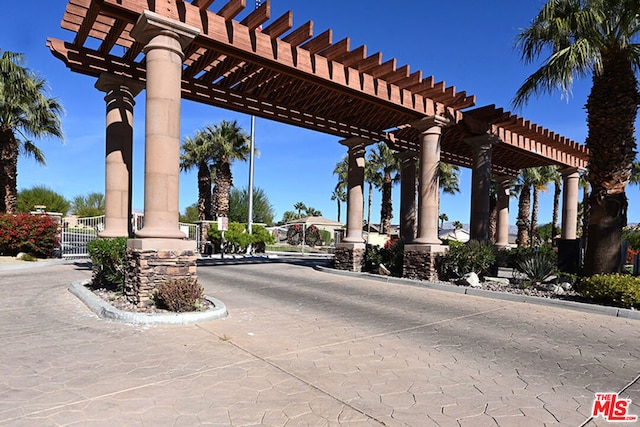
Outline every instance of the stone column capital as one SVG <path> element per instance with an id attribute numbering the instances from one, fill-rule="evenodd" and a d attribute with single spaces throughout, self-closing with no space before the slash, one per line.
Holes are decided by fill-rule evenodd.
<path id="1" fill-rule="evenodd" d="M 134 98 L 144 89 L 144 83 L 134 80 L 130 78 L 109 73 L 102 73 L 99 77 L 94 86 L 98 90 L 102 92 L 108 93 L 114 90 L 123 89 L 130 93 L 131 97 Z"/>
<path id="2" fill-rule="evenodd" d="M 517 178 L 517 177 L 509 175 L 501 175 L 499 176 L 494 176 L 493 179 L 496 183 L 504 187 L 506 187 L 510 186 L 514 183 Z"/>
<path id="3" fill-rule="evenodd" d="M 490 146 L 488 148 L 503 141 L 497 136 L 490 134 L 482 134 L 480 135 L 475 135 L 470 137 L 464 138 L 464 142 L 472 146 L 477 147 L 481 147 Z"/>
<path id="4" fill-rule="evenodd" d="M 435 115 L 436 116 L 430 116 L 424 117 L 420 119 L 415 120 L 409 123 L 411 127 L 416 129 L 422 133 L 441 133 L 442 127 L 446 127 L 450 124 L 450 120 L 444 117 Z"/>
<path id="5" fill-rule="evenodd" d="M 155 36 L 163 34 L 177 39 L 180 43 L 182 50 L 191 43 L 196 36 L 200 34 L 200 30 L 197 28 L 178 21 L 176 21 L 146 9 L 140 16 L 130 33 L 135 40 L 145 45 L 147 45 Z"/>
<path id="6" fill-rule="evenodd" d="M 410 150 L 406 150 L 404 151 L 395 153 L 394 156 L 402 162 L 414 160 L 414 162 L 417 158 L 419 153 L 415 151 Z"/>
<path id="7" fill-rule="evenodd" d="M 351 137 L 339 141 L 340 144 L 345 146 L 351 149 L 352 148 L 359 146 L 365 147 L 374 143 L 372 141 L 365 138 L 359 137 Z"/>
<path id="8" fill-rule="evenodd" d="M 563 177 L 564 178 L 566 178 L 574 174 L 579 174 L 581 171 L 581 169 L 576 167 L 564 167 L 566 168 L 559 169 L 559 171 Z"/>

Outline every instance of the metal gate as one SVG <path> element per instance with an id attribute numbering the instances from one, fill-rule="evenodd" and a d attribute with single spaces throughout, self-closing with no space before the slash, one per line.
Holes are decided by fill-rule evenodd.
<path id="1" fill-rule="evenodd" d="M 75 258 L 88 257 L 87 245 L 89 242 L 98 238 L 98 233 L 104 229 L 104 216 L 99 216 L 95 217 L 84 218 L 70 217 L 64 217 L 63 222 L 61 241 L 61 254 L 63 258 Z"/>
<path id="2" fill-rule="evenodd" d="M 87 218 L 65 217 L 62 223 L 63 224 L 61 236 L 61 256 L 65 258 L 78 258 L 89 257 L 87 249 L 87 244 L 91 241 L 98 238 L 98 233 L 104 229 L 104 216 L 100 216 Z M 199 248 L 199 241 L 200 237 L 199 226 L 195 224 L 179 223 L 180 230 L 184 232 L 187 240 L 191 240 L 196 241 L 196 247 Z M 133 216 L 134 232 L 142 228 L 144 218 L 142 214 L 135 213 Z"/>

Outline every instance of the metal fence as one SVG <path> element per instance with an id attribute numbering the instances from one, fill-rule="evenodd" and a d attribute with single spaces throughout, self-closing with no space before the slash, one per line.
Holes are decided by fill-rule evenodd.
<path id="1" fill-rule="evenodd" d="M 104 216 L 100 216 L 87 218 L 79 218 L 71 216 L 63 218 L 62 223 L 61 240 L 61 256 L 64 258 L 80 258 L 89 257 L 87 246 L 89 242 L 98 238 L 98 233 L 104 229 Z M 179 223 L 180 230 L 186 235 L 187 240 L 191 240 L 196 242 L 196 247 L 199 248 L 200 244 L 200 232 L 198 224 Z M 134 231 L 142 229 L 144 221 L 144 215 L 135 213 L 133 216 L 132 221 Z"/>

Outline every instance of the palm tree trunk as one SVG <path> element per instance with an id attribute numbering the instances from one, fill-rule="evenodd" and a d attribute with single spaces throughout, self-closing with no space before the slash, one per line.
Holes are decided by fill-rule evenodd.
<path id="1" fill-rule="evenodd" d="M 228 217 L 229 213 L 229 195 L 232 184 L 232 175 L 229 163 L 223 162 L 216 166 L 216 173 L 215 184 L 213 192 L 213 198 L 214 212 L 216 217 Z"/>
<path id="2" fill-rule="evenodd" d="M 389 235 L 391 231 L 392 207 L 392 182 L 390 173 L 385 173 L 384 181 L 382 188 L 382 195 L 381 218 L 381 228 L 380 233 Z"/>
<path id="3" fill-rule="evenodd" d="M 494 191 L 490 197 L 490 210 L 489 221 L 488 236 L 489 242 L 495 244 L 497 237 L 497 221 L 498 215 L 497 200 L 497 196 Z"/>
<path id="4" fill-rule="evenodd" d="M 0 213 L 14 214 L 16 210 L 17 200 L 17 170 L 18 148 L 18 143 L 11 128 L 7 127 L 3 127 L 0 131 Z"/>
<path id="5" fill-rule="evenodd" d="M 337 205 L 337 222 L 340 222 L 341 212 L 341 202 L 338 197 L 337 199 L 336 197 Z"/>
<path id="6" fill-rule="evenodd" d="M 559 204 L 561 192 L 560 182 L 557 178 L 554 182 L 554 198 L 553 203 L 552 226 L 552 234 L 551 239 L 552 237 L 552 243 L 558 237 L 559 233 L 559 227 L 558 223 L 559 217 Z"/>
<path id="7" fill-rule="evenodd" d="M 534 247 L 536 245 L 537 227 L 538 211 L 539 191 L 534 184 L 533 189 L 533 196 L 532 211 L 530 229 L 530 247 Z"/>
<path id="8" fill-rule="evenodd" d="M 200 221 L 207 220 L 209 221 L 213 219 L 212 212 L 211 173 L 209 168 L 205 161 L 199 164 L 198 171 L 198 215 Z"/>
<path id="9" fill-rule="evenodd" d="M 371 228 L 371 212 L 372 202 L 373 194 L 372 196 L 373 185 L 371 181 L 370 180 L 369 185 L 368 203 L 367 210 L 367 243 L 369 240 L 369 236 Z"/>
<path id="10" fill-rule="evenodd" d="M 523 185 L 519 198 L 518 209 L 518 216 L 517 223 L 518 231 L 516 243 L 519 247 L 525 247 L 529 242 L 529 232 L 530 226 L 529 222 L 530 202 L 530 185 Z"/>
<path id="11" fill-rule="evenodd" d="M 587 252 L 585 256 L 584 271 L 586 275 L 619 272 L 622 266 L 621 254 L 622 228 L 626 225 L 628 201 L 625 192 L 625 187 L 629 180 L 636 147 L 634 129 L 640 97 L 633 68 L 626 54 L 617 51 L 604 52 L 602 56 L 603 71 L 598 74 L 594 73 L 592 89 L 586 104 L 589 133 L 585 142 L 590 151 L 589 179 L 592 189 L 589 201 L 589 222 Z"/>

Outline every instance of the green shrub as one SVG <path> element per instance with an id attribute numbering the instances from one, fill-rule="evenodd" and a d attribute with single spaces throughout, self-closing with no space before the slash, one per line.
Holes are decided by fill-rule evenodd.
<path id="1" fill-rule="evenodd" d="M 224 232 L 225 248 L 225 253 L 241 253 L 245 252 L 248 246 L 252 244 L 256 252 L 264 252 L 266 245 L 275 243 L 275 239 L 265 227 L 258 225 L 252 225 L 252 234 L 249 234 L 244 224 L 234 222 L 230 222 L 228 226 L 228 230 Z M 209 228 L 208 233 L 209 239 L 212 243 L 216 252 L 219 252 L 222 240 L 222 231 L 218 230 L 217 223 L 212 223 Z"/>
<path id="2" fill-rule="evenodd" d="M 321 239 L 323 244 L 326 245 L 330 245 L 333 239 L 332 234 L 332 233 L 327 230 L 320 230 Z"/>
<path id="3" fill-rule="evenodd" d="M 460 277 L 470 272 L 474 272 L 481 276 L 489 275 L 496 266 L 496 250 L 494 246 L 488 243 L 475 241 L 470 241 L 466 243 L 451 241 L 449 246 L 449 250 L 439 263 L 439 272 L 442 277 L 447 279 Z"/>
<path id="4" fill-rule="evenodd" d="M 618 274 L 599 274 L 585 279 L 582 284 L 581 288 L 584 296 L 591 298 L 596 302 L 608 305 L 625 308 L 640 308 L 640 277 L 636 277 Z"/>
<path id="5" fill-rule="evenodd" d="M 111 239 L 97 239 L 92 241 L 87 244 L 87 249 L 91 258 L 94 274 L 93 281 L 95 285 L 101 285 L 123 293 L 125 276 L 127 237 L 119 237 Z"/>
<path id="6" fill-rule="evenodd" d="M 170 279 L 158 286 L 154 295 L 154 299 L 158 307 L 167 309 L 174 312 L 198 311 L 201 307 L 200 303 L 204 295 L 204 289 L 198 284 L 196 279 L 186 278 L 178 278 L 176 279 Z"/>
<path id="7" fill-rule="evenodd" d="M 0 216 L 0 253 L 7 255 L 14 256 L 21 252 L 24 252 L 37 257 L 50 257 L 59 244 L 58 231 L 58 223 L 53 219 L 45 214 L 19 214 L 17 215 L 5 214 Z"/>
<path id="8" fill-rule="evenodd" d="M 515 260 L 515 269 L 526 276 L 529 281 L 536 283 L 542 283 L 557 272 L 556 262 L 556 258 L 547 251 L 539 251 L 526 255 L 522 255 Z"/>

